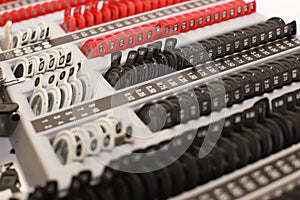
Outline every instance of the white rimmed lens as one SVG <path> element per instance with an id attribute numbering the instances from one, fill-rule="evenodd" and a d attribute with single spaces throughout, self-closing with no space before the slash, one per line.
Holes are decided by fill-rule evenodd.
<path id="1" fill-rule="evenodd" d="M 28 59 L 29 64 L 28 68 L 28 72 L 27 76 L 30 77 L 32 77 L 38 74 L 38 69 L 40 62 L 40 60 L 38 56 L 33 56 Z"/>
<path id="2" fill-rule="evenodd" d="M 46 36 L 47 28 L 47 26 L 44 22 L 39 24 L 38 25 L 40 29 L 40 34 L 38 39 L 39 41 L 44 40 L 45 40 Z"/>
<path id="3" fill-rule="evenodd" d="M 39 26 L 34 26 L 36 27 L 32 27 L 31 30 L 31 36 L 29 40 L 30 43 L 34 43 L 34 42 L 38 41 L 38 40 L 40 37 L 40 31 L 41 31 Z"/>
<path id="4" fill-rule="evenodd" d="M 45 38 L 48 39 L 51 37 L 51 32 L 52 30 L 49 24 L 47 25 L 46 26 L 46 31 L 45 35 L 46 33 Z"/>
<path id="5" fill-rule="evenodd" d="M 12 44 L 13 48 L 15 48 L 21 47 L 22 42 L 22 38 L 23 34 L 21 31 L 16 32 L 13 36 L 13 46 Z"/>
<path id="6" fill-rule="evenodd" d="M 23 30 L 21 45 L 23 46 L 28 44 L 29 43 L 32 32 L 33 31 L 29 28 L 27 29 L 24 31 Z"/>
<path id="7" fill-rule="evenodd" d="M 49 64 L 50 58 L 48 53 L 43 53 L 38 56 L 40 61 L 38 69 L 38 74 L 42 74 L 48 71 Z"/>
<path id="8" fill-rule="evenodd" d="M 68 70 L 64 70 L 60 72 L 59 76 L 58 85 L 59 90 L 60 88 L 61 95 L 61 99 L 60 108 L 62 108 L 70 106 L 72 101 L 72 89 L 71 85 L 67 82 L 69 75 L 69 74 Z"/>
<path id="9" fill-rule="evenodd" d="M 83 161 L 86 155 L 86 152 L 83 146 L 82 138 L 78 135 L 77 135 L 72 132 L 67 130 L 62 130 L 64 131 L 59 132 L 54 139 L 53 144 L 53 148 L 60 162 L 64 165 L 68 164 L 74 161 Z"/>
<path id="10" fill-rule="evenodd" d="M 69 68 L 69 78 L 68 80 L 72 88 L 72 105 L 77 104 L 81 102 L 82 102 L 83 94 L 83 88 L 82 83 L 77 77 L 78 66 L 77 65 L 73 65 L 73 66 Z"/>
<path id="11" fill-rule="evenodd" d="M 42 86 L 42 76 L 38 76 L 35 80 L 34 84 L 35 86 L 34 92 L 33 93 L 31 97 L 29 102 L 32 109 L 33 113 L 37 116 L 47 113 L 48 107 L 48 97 L 47 92 Z"/>
<path id="12" fill-rule="evenodd" d="M 114 129 L 114 125 L 109 118 L 105 117 L 102 117 L 98 119 L 97 122 L 100 128 L 101 128 L 104 135 L 104 138 L 102 148 L 104 150 L 112 150 L 115 146 L 115 137 L 113 129 Z"/>
<path id="13" fill-rule="evenodd" d="M 27 58 L 22 58 L 18 60 L 14 67 L 13 72 L 15 77 L 18 78 L 22 78 L 20 77 L 26 78 L 28 73 L 28 70 L 29 62 Z"/>
<path id="14" fill-rule="evenodd" d="M 66 50 L 64 47 L 61 47 L 56 50 L 58 51 L 60 56 L 58 62 L 58 68 L 65 68 L 66 66 L 67 55 Z"/>
<path id="15" fill-rule="evenodd" d="M 82 85 L 82 100 L 81 100 L 82 102 L 88 100 L 90 100 L 92 96 L 92 91 L 91 87 L 92 87 L 91 85 L 89 76 L 82 71 L 83 63 L 82 61 L 81 61 L 77 63 L 78 69 L 78 71 L 77 78 L 81 81 Z"/>
<path id="16" fill-rule="evenodd" d="M 61 101 L 61 93 L 60 89 L 56 86 L 57 82 L 57 73 L 53 73 L 48 79 L 47 87 L 48 101 L 48 112 L 51 112 L 59 109 Z"/>
<path id="17" fill-rule="evenodd" d="M 101 128 L 95 123 L 89 123 L 84 125 L 83 124 L 83 128 L 87 130 L 89 139 L 89 143 L 87 147 L 90 155 L 97 155 L 101 152 L 103 141 L 104 143 L 104 135 Z"/>
<path id="18" fill-rule="evenodd" d="M 59 57 L 60 57 L 58 52 L 57 51 L 53 51 L 49 53 L 49 58 L 50 58 L 49 62 L 48 71 L 53 71 L 57 68 L 58 62 Z"/>

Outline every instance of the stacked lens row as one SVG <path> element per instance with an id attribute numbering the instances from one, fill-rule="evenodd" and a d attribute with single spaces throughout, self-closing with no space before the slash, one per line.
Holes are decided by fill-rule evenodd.
<path id="1" fill-rule="evenodd" d="M 273 41 L 286 37 L 290 37 L 296 34 L 296 23 L 286 24 L 281 18 L 271 18 L 265 22 L 246 28 L 212 38 L 193 44 L 179 48 L 175 48 L 178 40 L 170 38 L 166 39 L 164 50 L 162 50 L 162 42 L 158 41 L 145 47 L 141 47 L 136 51 L 130 51 L 127 57 L 127 60 L 124 65 L 121 65 L 121 52 L 112 53 L 111 66 L 104 76 L 111 85 L 117 89 L 121 89 L 177 71 L 179 71 L 189 67 L 194 67 L 200 64 L 241 51 Z"/>
<path id="2" fill-rule="evenodd" d="M 51 27 L 45 23 L 44 22 L 32 27 L 30 27 L 25 30 L 21 30 L 11 34 L 11 35 L 2 38 L 1 40 L 1 44 L 5 43 L 7 45 L 1 45 L 1 50 L 3 51 L 28 45 L 33 43 L 45 41 L 51 37 Z M 5 28 L 11 28 L 11 24 L 9 21 Z"/>
<path id="3" fill-rule="evenodd" d="M 55 137 L 52 144 L 55 152 L 60 162 L 65 165 L 73 162 L 78 161 L 83 162 L 87 156 L 97 156 L 100 152 L 105 151 L 110 151 L 116 146 L 121 145 L 125 143 L 129 143 L 133 142 L 132 135 L 132 127 L 127 127 L 125 131 L 122 124 L 118 119 L 112 117 L 102 117 L 98 119 L 97 118 L 97 122 L 91 122 L 75 128 L 68 130 L 64 130 L 59 132 Z"/>
<path id="4" fill-rule="evenodd" d="M 76 1 L 78 0 L 50 0 L 52 1 L 47 1 L 40 3 L 39 2 L 35 4 L 24 7 L 23 7 L 9 11 L 4 12 L 0 14 L 0 26 L 4 26 L 5 25 L 7 21 L 18 22 L 34 18 L 52 13 L 63 10 L 70 6 L 75 6 L 84 4 L 88 2 L 88 0 Z"/>
<path id="5" fill-rule="evenodd" d="M 16 78 L 31 78 L 37 75 L 41 74 L 45 74 L 46 72 L 55 71 L 55 70 L 65 68 L 74 64 L 74 56 L 72 51 L 68 50 L 64 47 L 63 46 L 58 48 L 57 48 L 47 52 L 42 53 L 37 56 L 32 56 L 28 58 L 24 57 L 20 58 L 16 63 L 13 68 L 13 72 Z"/>
<path id="6" fill-rule="evenodd" d="M 127 156 L 112 162 L 112 166 L 119 166 L 120 169 L 133 167 L 135 169 L 143 170 L 145 173 L 130 173 L 118 171 L 107 167 L 101 178 L 101 182 L 94 186 L 90 186 L 91 174 L 88 172 L 83 172 L 77 177 L 73 177 L 66 199 L 72 199 L 76 194 L 78 198 L 99 199 L 112 199 L 116 200 L 121 199 L 144 199 L 148 200 L 157 199 L 166 199 L 177 195 L 225 175 L 235 171 L 259 160 L 267 157 L 293 145 L 300 141 L 300 133 L 299 124 L 295 117 L 300 117 L 300 105 L 299 90 L 279 97 L 284 101 L 281 112 L 270 111 L 269 99 L 264 99 L 258 102 L 251 108 L 230 116 L 225 119 L 211 124 L 210 126 L 188 131 L 170 141 L 165 141 L 147 148 L 135 151 L 138 155 L 134 154 Z M 35 200 L 39 191 L 44 190 L 40 188 L 30 195 L 30 200 Z M 212 139 L 205 140 L 216 134 L 220 134 L 220 137 L 215 141 Z M 246 192 L 248 186 L 246 181 L 241 186 Z M 222 199 L 219 194 L 214 194 L 214 199 Z M 88 175 L 89 179 L 80 179 L 84 174 Z M 148 170 L 155 165 L 158 169 L 154 171 Z M 205 148 L 207 144 L 213 148 L 210 150 Z M 171 162 L 170 166 L 163 164 Z M 78 186 L 74 188 L 75 180 Z M 201 159 L 198 155 L 204 155 Z M 264 187 L 256 185 L 253 187 Z"/>
<path id="7" fill-rule="evenodd" d="M 207 85 L 202 85 L 198 87 L 194 87 L 193 90 L 188 91 L 172 96 L 171 96 L 159 101 L 149 103 L 143 106 L 137 113 L 144 123 L 154 132 L 167 128 L 170 128 L 179 124 L 187 122 L 191 120 L 197 119 L 201 116 L 209 115 L 212 112 L 218 111 L 226 107 L 230 107 L 234 104 L 240 103 L 247 99 L 262 95 L 265 93 L 269 93 L 284 86 L 289 85 L 294 82 L 300 81 L 300 53 L 296 53 L 286 57 L 280 58 L 270 62 L 238 72 L 222 78 L 222 80 L 209 82 Z"/>
<path id="8" fill-rule="evenodd" d="M 94 58 L 99 57 L 118 51 L 130 48 L 147 43 L 152 42 L 155 40 L 168 37 L 193 30 L 238 17 L 251 14 L 256 11 L 256 7 L 255 0 L 249 3 L 239 0 L 228 2 L 198 10 L 188 13 L 182 14 L 153 22 L 149 24 L 138 26 L 117 32 L 99 38 L 87 40 L 81 48 L 82 52 L 89 58 Z"/>
<path id="9" fill-rule="evenodd" d="M 93 26 L 134 15 L 153 10 L 161 8 L 179 3 L 186 1 L 187 0 L 168 0 L 160 1 L 156 0 L 152 1 L 148 0 L 132 0 L 114 1 L 108 0 L 110 1 L 105 1 L 100 5 L 98 1 L 90 2 L 82 6 L 71 8 L 71 7 L 65 10 L 64 22 L 63 22 L 62 26 L 65 32 L 71 32 Z"/>
<path id="10" fill-rule="evenodd" d="M 90 79 L 88 75 L 82 72 L 82 62 L 79 62 L 69 67 L 63 69 L 59 69 L 53 72 L 49 72 L 44 75 L 41 74 L 36 76 L 34 80 L 34 90 L 29 100 L 30 107 L 32 108 L 34 114 L 37 116 L 45 114 L 51 112 L 91 99 L 92 95 L 91 83 Z"/>

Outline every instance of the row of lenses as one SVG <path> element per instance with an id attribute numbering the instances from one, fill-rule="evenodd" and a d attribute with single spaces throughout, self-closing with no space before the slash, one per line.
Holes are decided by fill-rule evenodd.
<path id="1" fill-rule="evenodd" d="M 269 93 L 292 83 L 300 81 L 300 53 L 294 53 L 292 55 L 277 59 L 273 61 L 232 74 L 218 81 L 213 81 L 205 85 L 193 88 L 193 90 L 177 94 L 158 101 L 149 103 L 143 106 L 137 113 L 144 123 L 154 132 L 156 132 L 166 128 L 170 128 L 179 124 L 187 122 L 194 119 L 198 119 L 199 117 L 208 115 L 212 112 L 218 111 L 226 107 L 230 107 L 234 104 L 240 103 L 247 99 L 262 95 L 265 93 Z"/>
<path id="2" fill-rule="evenodd" d="M 176 16 L 158 20 L 149 24 L 133 27 L 98 38 L 87 40 L 81 47 L 82 52 L 89 58 L 94 58 L 99 57 L 118 51 L 130 48 L 147 43 L 153 42 L 155 40 L 165 38 L 190 31 L 224 21 L 226 21 L 238 17 L 251 14 L 256 12 L 255 1 L 247 3 L 241 0 L 233 1 L 223 3 L 219 5 L 212 6 L 188 13 L 180 14 Z"/>
<path id="3" fill-rule="evenodd" d="M 32 109 L 33 113 L 37 116 L 45 114 L 49 112 L 53 112 L 66 107 L 80 103 L 87 100 L 91 99 L 92 95 L 91 81 L 88 75 L 82 72 L 81 68 L 82 62 L 77 63 L 64 69 L 60 69 L 54 72 L 49 72 L 44 75 L 37 75 L 34 80 L 34 89 L 32 94 L 29 99 L 29 104 Z"/>
<path id="4" fill-rule="evenodd" d="M 28 45 L 28 44 L 45 41 L 51 37 L 51 29 L 50 25 L 45 23 L 45 22 L 39 24 L 33 27 L 30 27 L 25 30 L 21 30 L 11 34 L 10 31 L 12 25 L 10 21 L 8 23 L 4 29 L 7 29 L 3 38 L 2 36 L 1 43 L 1 50 L 3 51 Z"/>
<path id="5" fill-rule="evenodd" d="M 74 57 L 73 52 L 64 47 L 61 47 L 42 53 L 37 56 L 32 56 L 28 58 L 24 57 L 23 57 L 18 60 L 13 68 L 13 72 L 16 78 L 31 78 L 37 76 L 35 75 L 43 74 L 67 67 L 73 65 L 74 59 Z"/>
<path id="6" fill-rule="evenodd" d="M 176 48 L 177 39 L 171 38 L 166 39 L 164 50 L 162 50 L 162 42 L 158 41 L 145 47 L 141 47 L 136 51 L 130 51 L 127 57 L 127 60 L 124 65 L 121 65 L 121 52 L 112 53 L 111 63 L 112 62 L 111 66 L 104 76 L 111 85 L 117 89 L 126 88 L 126 87 L 150 80 L 173 72 L 182 70 L 188 67 L 192 67 L 203 63 L 257 46 L 286 37 L 290 37 L 296 33 L 296 25 L 293 23 L 286 25 L 282 19 L 278 18 L 272 18 L 263 23 L 212 38 L 182 47 Z"/>
<path id="7" fill-rule="evenodd" d="M 132 127 L 127 127 L 125 131 L 124 128 L 120 120 L 110 116 L 108 117 L 103 117 L 99 118 L 96 122 L 91 122 L 77 127 L 69 130 L 63 130 L 56 134 L 52 144 L 55 152 L 60 162 L 64 165 L 69 164 L 76 161 L 83 162 L 87 156 L 97 156 L 103 151 L 110 151 L 116 146 L 121 145 L 125 143 L 133 143 L 132 132 Z"/>
<path id="8" fill-rule="evenodd" d="M 49 0 L 51 1 L 41 2 L 42 3 L 38 2 L 36 4 L 23 6 L 21 8 L 15 9 L 1 13 L 0 16 L 0 26 L 4 26 L 5 25 L 7 21 L 18 22 L 45 15 L 59 11 L 63 10 L 70 6 L 75 6 L 83 4 L 85 4 L 90 1 L 86 0 L 82 0 L 80 1 L 74 0 Z"/>
<path id="9" fill-rule="evenodd" d="M 102 175 L 100 183 L 91 186 L 91 172 L 83 172 L 73 178 L 67 195 L 64 199 L 72 199 L 75 194 L 78 199 L 133 200 L 142 200 L 167 199 L 193 189 L 198 186 L 219 178 L 225 174 L 229 174 L 252 163 L 276 153 L 293 145 L 300 141 L 300 126 L 296 119 L 300 116 L 300 89 L 280 97 L 284 101 L 281 112 L 270 111 L 269 99 L 263 99 L 256 103 L 252 108 L 242 111 L 217 122 L 212 123 L 210 126 L 188 131 L 177 137 L 169 141 L 162 142 L 144 149 L 137 150 L 132 154 L 112 162 L 112 166 L 119 166 L 119 169 L 135 168 L 144 171 L 144 173 L 133 173 L 120 171 L 107 167 Z M 52 183 L 48 183 L 46 187 L 37 189 L 29 195 L 28 200 L 35 200 L 40 191 L 44 190 Z M 211 135 L 220 134 L 220 137 L 213 141 Z M 214 194 L 216 199 L 222 199 L 220 194 Z M 206 145 L 211 146 L 211 150 L 205 148 Z M 153 166 L 157 167 L 157 170 L 150 170 Z M 77 187 L 73 187 L 76 181 Z M 274 102 L 279 101 L 275 98 Z"/>
<path id="10" fill-rule="evenodd" d="M 186 1 L 186 0 L 164 1 L 140 0 L 128 0 L 124 1 L 107 1 L 100 5 L 98 1 L 90 2 L 89 3 L 79 7 L 69 8 L 65 10 L 64 21 L 62 25 L 63 29 L 67 32 L 71 32 L 93 26 L 134 15 L 142 13 L 172 5 Z"/>

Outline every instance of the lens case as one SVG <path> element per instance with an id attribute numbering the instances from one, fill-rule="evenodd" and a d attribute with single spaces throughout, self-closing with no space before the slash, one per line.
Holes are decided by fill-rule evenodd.
<path id="1" fill-rule="evenodd" d="M 32 30 L 29 28 L 26 29 L 26 30 L 22 32 L 22 35 L 21 46 L 23 46 L 29 43 L 30 37 L 31 39 Z"/>
<path id="2" fill-rule="evenodd" d="M 177 43 L 177 39 L 175 38 L 167 38 L 165 42 L 164 50 L 163 53 L 167 58 L 169 62 L 169 67 L 173 69 L 174 71 L 177 70 L 178 60 L 177 61 L 177 56 L 175 52 L 175 48 Z"/>
<path id="3" fill-rule="evenodd" d="M 211 83 L 208 83 L 207 85 L 210 96 L 212 102 L 211 103 L 212 112 L 217 111 L 226 107 L 225 103 L 226 99 L 225 98 L 226 94 L 230 96 L 232 96 L 231 91 L 227 91 L 224 89 L 226 89 L 223 82 L 221 81 L 215 81 Z"/>
<path id="4" fill-rule="evenodd" d="M 149 72 L 147 65 L 144 65 L 144 61 L 146 56 L 148 52 L 148 48 L 144 47 L 141 47 L 137 49 L 138 54 L 137 58 L 135 62 L 135 66 L 137 71 L 137 83 L 140 83 L 149 80 L 148 76 Z"/>
<path id="5" fill-rule="evenodd" d="M 260 139 L 260 137 L 258 133 L 251 131 L 251 129 L 245 128 L 244 125 L 244 120 L 241 112 L 231 116 L 230 119 L 232 123 L 232 128 L 233 130 L 229 138 L 230 140 L 231 138 L 231 136 L 237 135 L 239 136 L 240 135 L 244 138 L 251 155 L 250 154 L 249 161 L 251 163 L 261 158 L 261 153 L 262 149 Z"/>
<path id="6" fill-rule="evenodd" d="M 208 39 L 214 46 L 216 54 L 217 55 L 214 55 L 213 59 L 217 58 L 218 57 L 222 57 L 226 55 L 226 53 L 225 48 L 226 48 L 224 43 L 219 39 L 217 37 L 213 37 L 215 38 Z"/>
<path id="7" fill-rule="evenodd" d="M 74 55 L 72 50 L 66 51 L 68 50 L 64 49 L 62 50 L 65 51 L 66 55 L 66 65 L 69 66 L 73 64 L 74 60 Z M 61 48 L 57 49 L 60 50 L 60 49 Z"/>
<path id="8" fill-rule="evenodd" d="M 60 106 L 61 100 L 61 94 L 60 89 L 55 85 L 57 85 L 58 73 L 56 72 L 51 72 L 51 73 L 47 79 L 46 92 L 47 90 L 48 98 L 48 111 L 46 112 L 52 112 L 58 110 Z"/>
<path id="9" fill-rule="evenodd" d="M 111 54 L 111 65 L 107 72 L 105 73 L 104 78 L 114 87 L 121 88 L 125 86 L 121 83 L 121 81 L 122 73 L 123 69 L 121 65 L 122 52 L 115 52 Z M 118 86 L 117 84 L 118 82 Z"/>
<path id="10" fill-rule="evenodd" d="M 28 68 L 28 76 L 29 78 L 33 77 L 38 74 L 38 69 L 40 64 L 40 60 L 38 56 L 31 56 L 28 60 L 29 63 Z"/>
<path id="11" fill-rule="evenodd" d="M 19 59 L 15 65 L 13 69 L 14 76 L 17 78 L 26 78 L 28 73 L 28 69 L 29 63 L 28 59 L 24 57 L 24 58 Z"/>
<path id="12" fill-rule="evenodd" d="M 191 65 L 190 61 L 193 62 L 193 53 L 194 53 L 192 49 L 188 46 L 184 46 L 180 48 L 175 50 L 175 51 L 178 56 L 178 65 L 177 69 L 180 70 L 185 69 L 189 67 L 192 67 L 192 63 Z M 202 51 L 199 56 L 201 57 L 201 56 L 203 57 L 204 52 Z M 202 61 L 201 59 L 200 63 Z"/>
<path id="13" fill-rule="evenodd" d="M 71 85 L 72 89 L 72 98 L 71 105 L 74 105 L 79 103 L 82 102 L 83 96 L 83 88 L 82 83 L 77 77 L 78 69 L 78 65 L 76 64 L 68 68 L 69 70 L 69 74 L 68 83 Z"/>
<path id="14" fill-rule="evenodd" d="M 82 126 L 88 133 L 89 134 L 85 136 L 89 138 L 89 144 L 87 145 L 88 151 L 91 155 L 98 155 L 102 150 L 102 144 L 104 147 L 104 140 L 105 138 L 101 128 L 97 124 L 93 122 L 94 123 L 89 123 L 85 124 Z"/>
<path id="15" fill-rule="evenodd" d="M 40 32 L 38 40 L 41 41 L 46 39 L 47 33 L 46 35 L 47 31 L 47 27 L 48 27 L 44 21 L 43 23 L 39 23 L 38 25 L 40 29 Z"/>
<path id="16" fill-rule="evenodd" d="M 272 73 L 273 77 L 273 81 L 274 89 L 278 89 L 282 87 L 283 87 L 283 82 L 281 72 L 278 66 L 274 64 L 268 64 L 270 63 L 266 64 L 265 64 L 260 67 L 267 70 L 270 70 Z"/>
<path id="17" fill-rule="evenodd" d="M 211 100 L 210 93 L 207 87 L 205 86 L 200 87 L 194 88 L 194 91 L 198 100 L 198 102 L 200 110 L 200 116 L 205 116 L 210 114 L 211 113 L 212 105 Z"/>
<path id="18" fill-rule="evenodd" d="M 39 40 L 41 31 L 40 26 L 36 25 L 38 26 L 31 27 L 31 36 L 29 40 L 30 43 L 34 43 L 38 41 Z"/>
<path id="19" fill-rule="evenodd" d="M 102 19 L 103 23 L 105 23 L 111 21 L 112 16 L 110 15 L 112 15 L 111 11 L 108 6 L 108 0 L 105 0 L 103 3 L 103 5 L 100 11 L 101 11 L 101 12 L 103 16 L 103 21 Z"/>
<path id="20" fill-rule="evenodd" d="M 291 70 L 293 82 L 297 82 L 300 81 L 300 67 L 299 62 L 297 57 L 292 57 L 288 56 L 290 57 L 285 57 L 286 61 L 290 63 L 291 65 Z"/>
<path id="21" fill-rule="evenodd" d="M 244 128 L 243 132 L 241 133 L 243 137 L 244 137 L 251 154 L 249 159 L 249 163 L 252 163 L 260 159 L 262 154 L 262 150 L 261 143 L 259 137 L 259 133 L 255 133 L 249 129 Z"/>
<path id="22" fill-rule="evenodd" d="M 137 71 L 135 64 L 136 60 L 138 57 L 138 52 L 136 51 L 130 51 L 128 54 L 128 56 L 124 66 L 123 67 L 122 79 L 124 80 L 125 87 L 128 87 L 136 84 L 138 80 Z"/>
<path id="23" fill-rule="evenodd" d="M 180 94 L 178 96 L 184 100 L 186 101 L 184 102 L 186 103 L 182 104 L 188 106 L 186 107 L 188 115 L 188 120 L 192 120 L 197 119 L 200 117 L 200 110 L 196 94 L 192 91 L 188 91 Z"/>
<path id="24" fill-rule="evenodd" d="M 62 24 L 61 25 L 61 26 L 65 32 L 72 32 L 76 31 L 76 20 L 71 12 L 72 8 L 68 7 L 70 8 L 66 8 L 64 12 L 64 20 Z"/>
<path id="25" fill-rule="evenodd" d="M 74 17 L 76 21 L 76 24 L 77 30 L 84 29 L 86 24 L 86 22 L 84 17 L 82 13 L 83 11 L 83 6 L 78 6 L 74 8 Z"/>
<path id="26" fill-rule="evenodd" d="M 92 138 L 91 137 L 90 132 L 86 131 L 88 130 L 80 126 L 75 128 L 74 128 L 69 131 L 71 131 L 73 135 L 80 137 L 80 138 L 82 142 L 82 146 L 85 152 L 86 152 L 86 156 L 90 156 L 95 155 L 92 149 L 91 148 L 91 142 Z"/>
<path id="27" fill-rule="evenodd" d="M 58 76 L 58 82 L 57 87 L 60 89 L 61 95 L 60 109 L 70 106 L 72 102 L 72 94 L 73 96 L 72 88 L 70 84 L 69 82 L 68 84 L 69 73 L 69 69 L 63 69 L 65 70 L 60 70 Z"/>
<path id="28" fill-rule="evenodd" d="M 84 10 L 85 10 L 83 14 L 83 16 L 85 19 L 85 27 L 89 27 L 94 26 L 95 19 L 93 13 L 91 12 L 92 8 L 92 6 L 93 2 L 89 2 L 91 3 L 86 4 Z"/>
<path id="29" fill-rule="evenodd" d="M 232 143 L 235 149 L 235 150 L 238 154 L 239 159 L 237 163 L 237 168 L 240 168 L 249 164 L 250 158 L 250 150 L 248 146 L 247 145 L 247 140 L 239 134 L 232 134 L 232 135 L 229 139 Z"/>
<path id="30" fill-rule="evenodd" d="M 240 83 L 241 86 L 242 84 L 243 90 L 243 94 L 245 99 L 247 99 L 253 97 L 255 92 L 254 91 L 254 83 L 250 76 L 248 75 L 239 74 L 235 74 L 230 76 L 230 77 L 234 78 L 236 81 Z"/>
<path id="31" fill-rule="evenodd" d="M 282 67 L 285 69 L 283 73 L 283 76 L 284 84 L 287 85 L 291 84 L 293 81 L 293 72 L 292 74 L 293 69 L 293 65 L 288 59 L 284 58 L 281 58 L 276 61 L 280 63 L 281 63 Z"/>
<path id="32" fill-rule="evenodd" d="M 61 47 L 56 49 L 58 52 L 60 57 L 59 58 L 57 68 L 64 68 L 66 67 L 67 59 L 67 51 L 65 47 Z"/>
<path id="33" fill-rule="evenodd" d="M 170 128 L 179 124 L 180 124 L 180 120 L 181 120 L 180 116 L 178 112 L 175 112 L 176 108 L 173 104 L 173 103 L 168 100 L 161 100 L 156 103 L 159 104 L 160 104 L 164 110 L 166 119 L 164 126 L 164 128 Z M 177 115 L 174 114 L 177 113 Z"/>
<path id="34" fill-rule="evenodd" d="M 18 31 L 14 34 L 13 35 L 13 39 L 12 37 L 13 41 L 13 48 L 18 48 L 22 46 L 22 41 L 23 33 L 22 31 Z"/>
<path id="35" fill-rule="evenodd" d="M 275 60 L 277 61 L 274 61 L 270 63 L 269 64 L 277 66 L 280 71 L 280 75 L 282 80 L 282 85 L 283 83 L 282 87 L 286 85 L 289 85 L 292 81 L 292 75 L 290 71 L 289 72 L 289 67 L 285 65 L 290 65 L 288 64 L 283 61 Z"/>
<path id="36" fill-rule="evenodd" d="M 59 52 L 55 49 L 51 50 L 48 54 L 50 59 L 49 58 L 49 62 L 48 71 L 55 71 L 57 68 L 60 56 Z"/>
<path id="37" fill-rule="evenodd" d="M 189 113 L 187 113 L 188 111 L 186 108 L 184 103 L 187 103 L 183 100 L 186 100 L 181 98 L 177 95 L 178 96 L 173 95 L 175 96 L 171 96 L 166 99 L 168 101 L 172 104 L 174 109 L 173 111 L 173 115 L 180 119 L 180 123 L 185 123 L 187 122 L 189 117 L 190 117 Z"/>
<path id="38" fill-rule="evenodd" d="M 240 73 L 246 76 L 247 76 L 252 79 L 254 86 L 254 94 L 255 96 L 259 96 L 263 94 L 264 93 L 264 89 L 263 78 L 260 73 L 255 72 L 248 70 L 242 72 Z"/>
<path id="39" fill-rule="evenodd" d="M 284 136 L 283 131 L 279 125 L 275 121 L 268 118 L 267 117 L 267 116 L 269 112 L 266 106 L 270 106 L 265 103 L 265 100 L 263 100 L 255 104 L 255 109 L 257 110 L 258 116 L 258 123 L 259 123 L 268 128 L 271 130 L 271 135 L 273 142 L 273 149 L 272 153 L 274 153 L 282 150 L 284 141 Z"/>
<path id="40" fill-rule="evenodd" d="M 54 139 L 53 143 L 53 147 L 56 154 L 60 162 L 64 165 L 71 163 L 75 161 L 82 161 L 84 160 L 86 156 L 86 152 L 83 146 L 84 145 L 80 136 L 76 135 L 72 132 L 68 130 L 64 130 L 64 131 L 59 132 Z"/>
<path id="41" fill-rule="evenodd" d="M 263 158 L 269 155 L 270 155 L 273 150 L 273 143 L 270 129 L 265 128 L 267 127 L 262 126 L 256 122 L 257 118 L 257 114 L 255 110 L 256 109 L 251 109 L 244 111 L 243 116 L 244 114 L 244 123 L 245 127 L 250 128 L 254 133 L 258 133 L 260 144 L 261 142 L 261 158 Z M 259 134 L 259 133 L 263 133 L 264 134 Z"/>
<path id="42" fill-rule="evenodd" d="M 92 3 L 92 7 L 91 12 L 93 14 L 94 18 L 95 22 L 94 20 L 94 25 L 98 25 L 102 23 L 103 23 L 103 15 L 101 11 L 100 10 L 100 6 L 103 6 L 97 1 L 96 1 Z"/>
<path id="43" fill-rule="evenodd" d="M 193 53 L 193 61 L 195 61 L 191 64 L 194 66 L 198 66 L 197 65 L 201 64 L 200 56 L 201 54 L 203 55 L 204 48 L 203 47 L 203 46 L 198 43 L 196 43 L 189 45 L 189 46 Z"/>
<path id="44" fill-rule="evenodd" d="M 108 118 L 110 119 L 112 124 L 113 124 L 113 129 L 111 130 L 114 130 L 115 141 L 115 145 L 118 146 L 125 143 L 126 141 L 125 135 L 125 131 L 123 130 L 123 126 L 122 122 L 115 118 L 116 117 L 109 116 Z"/>
<path id="45" fill-rule="evenodd" d="M 34 87 L 35 87 L 32 95 L 30 98 L 29 102 L 31 109 L 32 107 L 33 113 L 37 116 L 42 115 L 47 113 L 48 109 L 48 96 L 47 92 L 45 88 L 43 88 L 43 82 L 42 84 L 43 79 L 43 75 L 39 75 L 35 78 L 34 83 Z"/>
<path id="46" fill-rule="evenodd" d="M 263 86 L 263 89 L 264 93 L 272 92 L 274 89 L 274 84 L 273 82 L 274 78 L 272 72 L 266 68 L 265 69 L 261 69 L 258 67 L 256 68 L 255 68 L 249 70 L 258 74 L 261 74 Z"/>
<path id="47" fill-rule="evenodd" d="M 225 159 L 225 169 L 224 171 L 226 174 L 234 171 L 235 170 L 236 170 L 238 158 L 238 154 L 235 150 L 234 146 L 230 140 L 226 138 L 222 137 L 221 137 L 218 142 L 217 145 L 220 147 L 221 151 L 222 154 Z M 232 153 L 227 153 L 230 152 Z"/>
<path id="48" fill-rule="evenodd" d="M 215 37 L 219 39 L 217 40 L 219 40 L 224 44 L 225 48 L 225 55 L 228 55 L 234 53 L 235 51 L 234 37 L 230 34 L 226 35 L 228 36 L 222 35 Z"/>
<path id="49" fill-rule="evenodd" d="M 110 118 L 106 117 L 102 117 L 97 120 L 97 123 L 100 128 L 101 128 L 104 135 L 104 139 L 102 149 L 105 150 L 111 151 L 115 146 L 115 137 L 116 139 L 115 130 L 116 130 L 114 124 L 111 120 Z"/>
<path id="50" fill-rule="evenodd" d="M 144 105 L 137 113 L 140 118 L 145 124 L 145 125 L 149 127 L 149 128 L 152 132 L 156 132 L 161 130 L 164 128 L 165 122 L 163 116 L 167 115 L 163 106 L 157 103 L 149 103 L 145 105 Z"/>
<path id="51" fill-rule="evenodd" d="M 50 58 L 49 54 L 47 53 L 43 53 L 38 56 L 39 58 L 39 65 L 37 69 L 37 74 L 43 74 L 48 71 L 49 64 Z"/>
<path id="52" fill-rule="evenodd" d="M 235 83 L 234 79 L 230 79 L 226 78 L 228 79 L 223 79 L 224 83 L 225 91 L 226 91 L 225 96 L 225 101 L 226 107 L 231 107 L 235 102 L 235 95 L 236 95 L 235 93 L 236 91 L 234 87 L 236 86 L 236 81 Z M 240 96 L 240 92 L 239 94 L 236 96 Z"/>

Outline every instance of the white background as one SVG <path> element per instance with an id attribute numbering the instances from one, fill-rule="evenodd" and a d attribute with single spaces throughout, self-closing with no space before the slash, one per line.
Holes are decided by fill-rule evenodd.
<path id="1" fill-rule="evenodd" d="M 267 17 L 273 17 L 275 16 L 280 17 L 283 19 L 288 23 L 294 20 L 296 20 L 298 25 L 298 32 L 300 29 L 299 30 L 300 14 L 300 9 L 299 4 L 300 6 L 300 1 L 298 0 L 256 0 L 257 4 L 257 12 L 261 13 Z"/>

